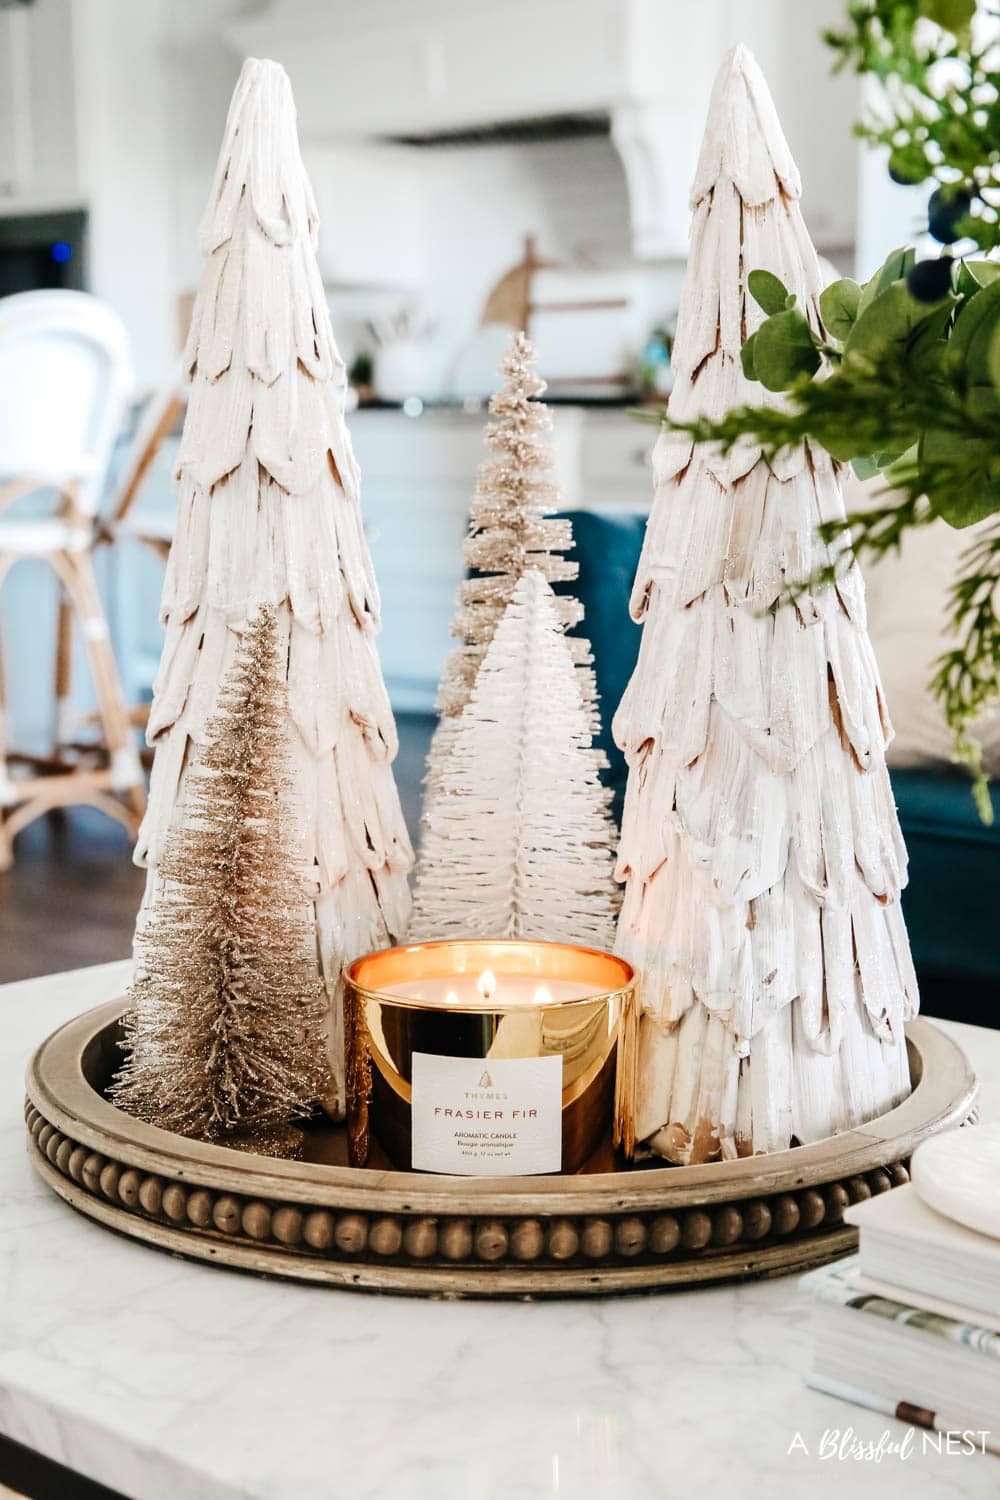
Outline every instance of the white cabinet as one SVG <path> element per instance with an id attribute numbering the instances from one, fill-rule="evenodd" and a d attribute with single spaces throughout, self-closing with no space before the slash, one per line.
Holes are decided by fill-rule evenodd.
<path id="1" fill-rule="evenodd" d="M 477 466 L 483 458 L 481 423 L 457 411 L 426 412 L 412 419 L 401 412 L 372 410 L 355 413 L 349 420 L 352 443 L 361 468 L 363 517 L 381 596 L 382 626 L 379 649 L 390 698 L 396 711 L 432 711 L 439 675 L 450 646 L 449 627 L 457 588 L 462 576 L 462 545 Z"/>
<path id="2" fill-rule="evenodd" d="M 289 71 L 295 91 L 302 135 L 320 138 L 444 130 L 493 121 L 604 107 L 623 90 L 628 59 L 627 10 L 618 0 L 508 0 L 500 7 L 491 0 L 423 0 L 401 4 L 396 0 L 349 0 L 277 0 L 260 14 L 231 24 L 229 33 L 243 51 L 279 57 Z"/>
<path id="3" fill-rule="evenodd" d="M 70 0 L 37 0 L 33 6 L 0 9 L 0 211 L 8 212 L 65 206 L 78 196 L 74 81 Z"/>
<path id="4" fill-rule="evenodd" d="M 25 191 L 31 179 L 32 145 L 32 124 L 28 70 L 29 48 L 29 18 L 27 12 L 20 10 L 6 10 L 0 13 L 0 196 L 11 198 Z"/>
<path id="5" fill-rule="evenodd" d="M 578 508 L 598 511 L 609 510 L 647 512 L 651 506 L 653 487 L 651 456 L 658 429 L 655 423 L 641 420 L 623 411 L 588 409 L 583 413 Z"/>

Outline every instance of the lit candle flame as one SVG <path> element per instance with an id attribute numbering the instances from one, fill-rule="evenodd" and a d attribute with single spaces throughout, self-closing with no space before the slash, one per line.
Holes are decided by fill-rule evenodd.
<path id="1" fill-rule="evenodd" d="M 497 981 L 495 975 L 488 970 L 482 973 L 477 982 L 477 986 L 480 997 L 485 1001 L 490 1002 L 494 999 L 497 987 Z"/>
<path id="2" fill-rule="evenodd" d="M 550 1005 L 554 1002 L 551 993 L 546 987 L 541 986 L 536 989 L 533 998 L 534 1003 L 540 1005 Z"/>

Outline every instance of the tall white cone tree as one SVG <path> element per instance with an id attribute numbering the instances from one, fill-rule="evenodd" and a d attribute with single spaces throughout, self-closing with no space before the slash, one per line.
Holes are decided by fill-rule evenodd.
<path id="1" fill-rule="evenodd" d="M 441 767 L 440 796 L 432 801 L 425 830 L 421 866 L 427 901 L 440 915 L 432 934 L 435 938 L 468 937 L 547 939 L 607 947 L 613 938 L 617 894 L 613 877 L 612 831 L 605 792 L 598 777 L 602 758 L 592 746 L 592 727 L 554 593 L 539 571 L 530 569 L 520 578 L 481 665 L 469 703 L 459 719 L 447 762 Z"/>
<path id="2" fill-rule="evenodd" d="M 184 815 L 185 788 L 194 750 L 203 745 L 220 683 L 236 656 L 241 635 L 262 604 L 275 607 L 286 680 L 292 771 L 303 816 L 304 861 L 314 876 L 318 960 L 329 998 L 330 1108 L 343 1104 L 343 1064 L 340 977 L 343 962 L 402 932 L 408 916 L 407 871 L 413 861 L 391 769 L 398 742 L 374 644 L 380 607 L 361 519 L 359 476 L 338 400 L 345 374 L 332 334 L 316 253 L 318 217 L 301 159 L 290 85 L 280 65 L 251 59 L 245 63 L 231 104 L 216 176 L 201 231 L 206 267 L 193 312 L 186 354 L 192 389 L 178 462 L 178 518 L 161 601 L 165 640 L 147 734 L 156 751 L 149 805 L 135 856 L 149 868 L 145 909 L 158 899 L 157 867 L 172 820 Z"/>
<path id="3" fill-rule="evenodd" d="M 656 496 L 631 601 L 632 617 L 644 623 L 638 665 L 614 720 L 614 733 L 630 764 L 618 873 L 627 882 L 616 947 L 643 973 L 637 1072 L 636 1136 L 671 1161 L 683 1163 L 785 1148 L 849 1128 L 893 1105 L 909 1088 L 902 1022 L 917 1009 L 917 992 L 899 900 L 907 865 L 885 763 L 890 726 L 866 626 L 863 583 L 855 565 L 837 583 L 778 605 L 783 590 L 828 560 L 816 527 L 844 513 L 836 468 L 819 448 L 805 447 L 769 466 L 754 449 L 722 457 L 665 432 L 655 451 Z M 815 321 L 822 277 L 799 209 L 800 183 L 763 77 L 751 55 L 741 46 L 728 55 L 716 82 L 694 187 L 691 250 L 678 323 L 671 414 L 678 420 L 768 398 L 741 370 L 740 345 L 762 318 L 747 291 L 747 273 L 759 267 L 776 273 Z"/>

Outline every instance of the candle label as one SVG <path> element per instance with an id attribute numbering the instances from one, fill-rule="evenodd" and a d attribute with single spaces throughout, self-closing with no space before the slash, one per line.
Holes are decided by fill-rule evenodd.
<path id="1" fill-rule="evenodd" d="M 558 1172 L 561 1167 L 562 1057 L 484 1059 L 446 1056 L 415 1052 L 412 1058 L 412 1168 L 461 1176 L 524 1175 Z"/>

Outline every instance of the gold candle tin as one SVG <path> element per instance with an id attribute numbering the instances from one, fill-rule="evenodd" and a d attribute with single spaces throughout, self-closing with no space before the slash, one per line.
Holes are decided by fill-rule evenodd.
<path id="1" fill-rule="evenodd" d="M 626 961 L 608 953 L 563 944 L 517 940 L 459 940 L 404 946 L 364 956 L 346 967 L 347 1103 L 350 1164 L 367 1166 L 375 1141 L 396 1168 L 488 1175 L 578 1171 L 610 1134 L 615 1105 L 616 1062 L 620 1034 L 634 1007 L 635 973 Z M 496 979 L 494 992 L 478 993 L 478 979 Z"/>

